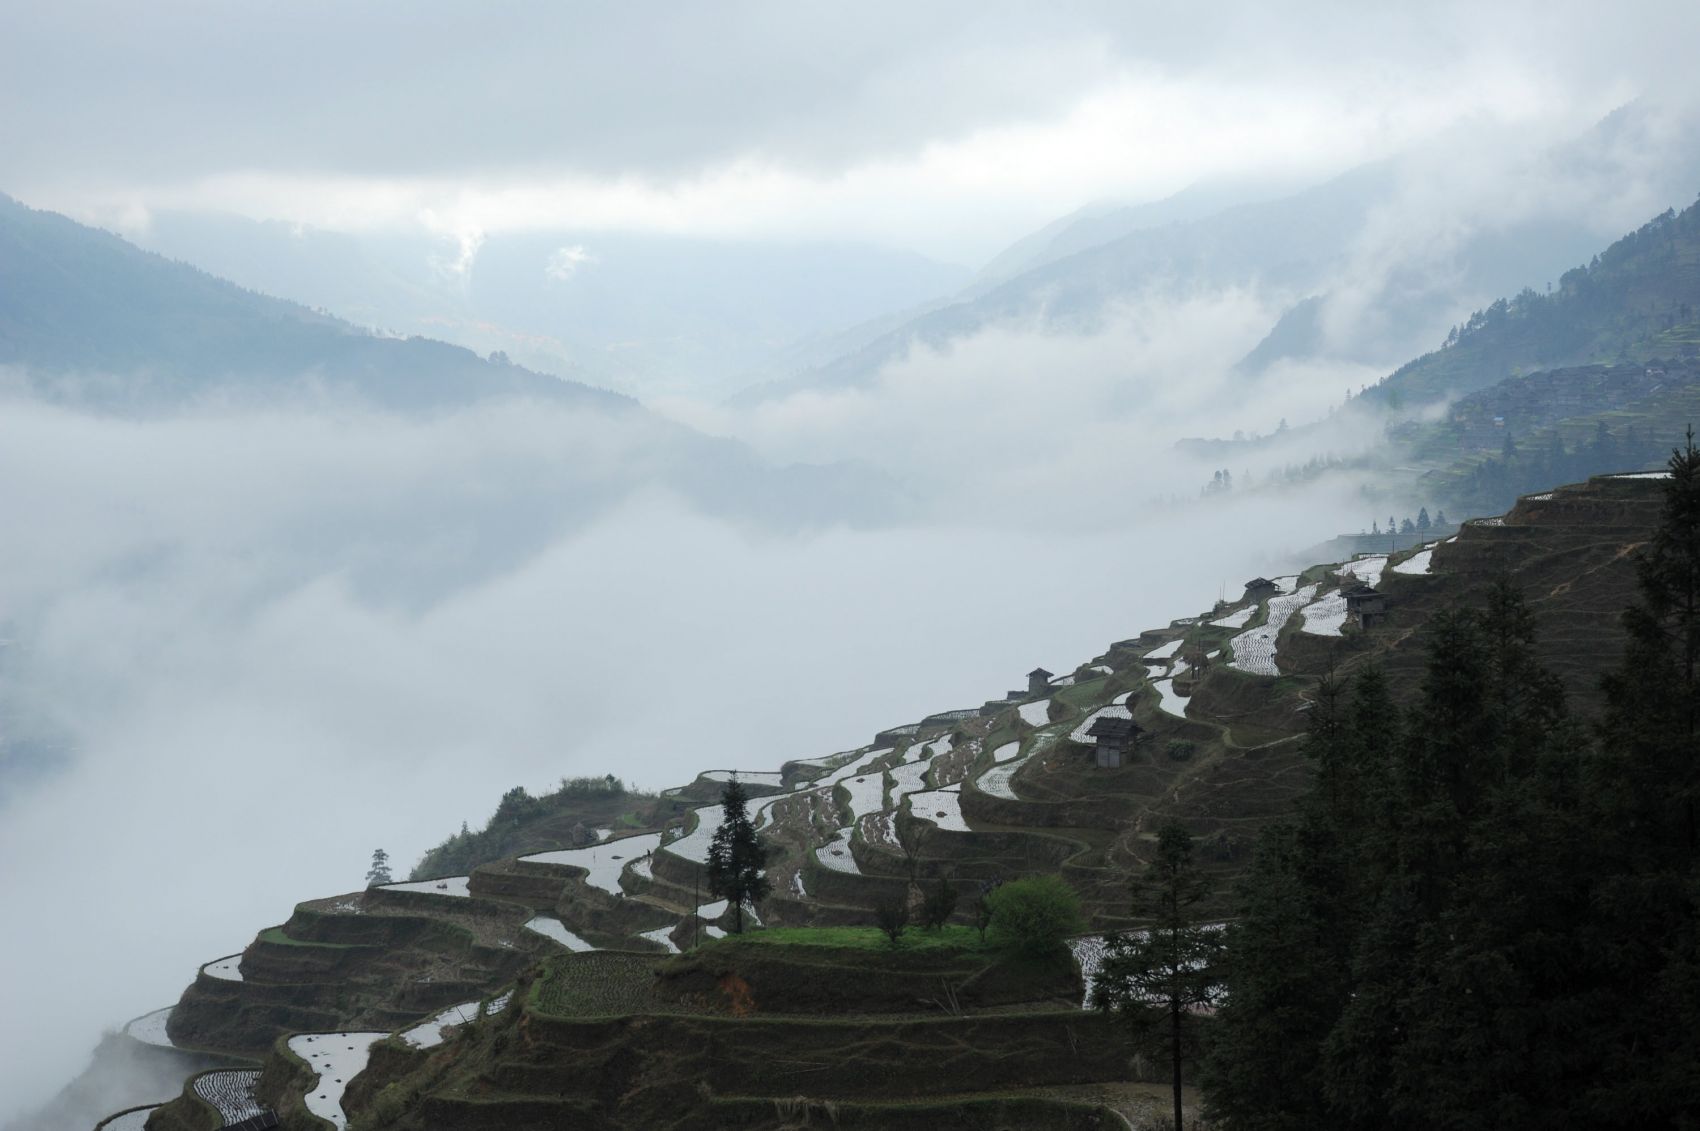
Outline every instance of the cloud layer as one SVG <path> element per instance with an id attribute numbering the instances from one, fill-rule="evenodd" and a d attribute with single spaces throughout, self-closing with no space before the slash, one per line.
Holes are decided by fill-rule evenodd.
<path id="1" fill-rule="evenodd" d="M 438 3 L 411 6 L 404 20 L 388 7 L 314 3 L 232 8 L 183 1 L 143 8 L 89 0 L 16 13 L 0 59 L 0 183 L 34 203 L 135 225 L 154 207 L 201 207 L 341 228 L 427 223 L 445 232 L 618 228 L 736 237 L 876 238 L 950 258 L 983 257 L 1024 230 L 1095 197 L 1154 197 L 1201 178 L 1278 170 L 1317 174 L 1391 152 L 1462 120 L 1492 120 L 1530 128 L 1575 127 L 1635 94 L 1691 87 L 1680 45 L 1692 41 L 1700 18 L 1689 5 L 1645 4 L 1636 13 L 1584 4 L 1446 5 L 1405 12 L 1229 5 L 1202 35 L 1193 16 L 1098 2 L 1060 6 L 872 4 L 850 9 L 748 2 L 699 10 L 639 3 L 590 9 L 531 3 L 490 10 Z"/>
<path id="2" fill-rule="evenodd" d="M 32 1040 L 0 1066 L 0 1094 L 23 1110 L 72 1073 L 100 1028 L 173 1000 L 197 963 L 239 948 L 298 900 L 356 887 L 374 846 L 406 863 L 467 820 L 477 825 L 509 785 L 544 788 L 566 774 L 614 772 L 646 787 L 674 784 L 707 767 L 764 768 L 866 742 L 877 729 L 996 695 L 1036 663 L 1064 671 L 1121 637 L 1205 605 L 1279 552 L 1333 532 L 1339 505 L 1280 498 L 1194 513 L 1131 504 L 1170 479 L 1144 476 L 1168 458 L 1144 442 L 1201 406 L 1194 394 L 1135 396 L 1113 422 L 1097 422 L 1116 357 L 1153 375 L 1173 373 L 1175 338 L 1135 326 L 1102 341 L 1057 344 L 1047 368 L 1032 342 L 987 340 L 952 358 L 918 357 L 901 373 L 903 392 L 873 415 L 840 406 L 781 430 L 843 447 L 855 431 L 934 502 L 927 525 L 795 533 L 715 519 L 668 489 L 640 460 L 646 444 L 560 411 L 510 404 L 420 421 L 362 414 L 210 409 L 134 421 L 9 400 L 0 416 L 0 478 L 28 488 L 0 494 L 0 523 L 22 533 L 0 565 L 0 712 L 7 720 L 7 790 L 0 805 L 0 904 L 38 909 L 3 945 L 0 996 L 32 1024 Z M 982 370 L 992 396 L 953 422 L 949 402 L 963 398 L 956 363 Z M 1176 336 L 1226 316 L 1213 307 L 1173 323 Z M 1057 401 L 1051 416 L 1020 418 L 1043 398 Z M 76 975 L 76 995 L 45 974 Z M 100 899 L 66 899 L 90 883 Z"/>

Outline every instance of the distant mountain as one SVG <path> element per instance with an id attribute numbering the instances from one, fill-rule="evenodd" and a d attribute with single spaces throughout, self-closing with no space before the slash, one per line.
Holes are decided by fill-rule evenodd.
<path id="1" fill-rule="evenodd" d="M 1275 199 L 1257 199 L 1253 188 L 1200 191 L 1136 209 L 1093 209 L 1066 218 L 1016 245 L 989 266 L 975 286 L 829 361 L 740 395 L 744 403 L 781 397 L 804 389 L 855 386 L 918 346 L 936 349 L 994 327 L 1066 333 L 1092 333 L 1126 304 L 1241 289 L 1284 312 L 1238 368 L 1253 375 L 1286 358 L 1322 358 L 1389 367 L 1428 348 L 1462 312 L 1501 294 L 1544 283 L 1596 248 L 1613 228 L 1606 204 L 1621 210 L 1639 200 L 1684 201 L 1700 181 L 1700 148 L 1671 144 L 1671 117 L 1634 105 L 1616 113 L 1576 140 L 1529 158 L 1527 165 L 1502 174 L 1530 187 L 1505 202 L 1483 187 L 1452 189 L 1455 163 L 1466 158 L 1444 146 L 1360 168 L 1313 187 Z M 1255 199 L 1215 209 L 1238 194 Z"/>
<path id="2" fill-rule="evenodd" d="M 492 234 L 465 243 L 422 233 L 345 233 L 208 213 L 157 213 L 137 242 L 253 288 L 328 310 L 362 325 L 449 340 L 482 353 L 500 350 L 522 365 L 646 397 L 670 392 L 712 396 L 795 367 L 789 347 L 954 291 L 968 281 L 969 271 L 908 252 L 855 243 L 706 239 L 671 235 L 567 230 Z"/>
<path id="3" fill-rule="evenodd" d="M 522 395 L 615 408 L 633 404 L 614 394 L 487 359 L 437 340 L 385 338 L 301 306 L 259 294 L 129 244 L 118 237 L 0 196 L 0 366 L 16 367 L 36 392 L 57 399 L 136 405 L 180 401 L 199 396 L 268 397 L 288 390 L 321 389 L 391 408 L 420 409 L 462 404 L 498 396 Z"/>
<path id="4" fill-rule="evenodd" d="M 1526 289 L 1510 299 L 1502 298 L 1474 314 L 1450 335 L 1445 346 L 1404 365 L 1369 393 L 1386 404 L 1418 403 L 1485 388 L 1527 370 L 1700 355 L 1700 203 L 1679 212 L 1668 211 L 1613 244 L 1586 265 L 1566 271 L 1551 294 Z"/>
<path id="5" fill-rule="evenodd" d="M 967 293 L 980 293 L 1018 275 L 1079 252 L 1101 246 L 1140 231 L 1204 219 L 1234 207 L 1289 196 L 1298 186 L 1282 182 L 1228 182 L 1196 184 L 1162 200 L 1130 206 L 1101 201 L 1084 207 L 1019 240 L 986 264 Z"/>
<path id="6" fill-rule="evenodd" d="M 387 411 L 436 412 L 516 397 L 605 416 L 610 448 L 589 482 L 537 484 L 538 493 L 554 499 L 534 529 L 493 531 L 478 540 L 478 563 L 530 552 L 558 523 L 575 521 L 645 485 L 663 485 L 706 511 L 788 527 L 846 522 L 879 524 L 905 505 L 893 480 L 864 466 L 847 464 L 771 466 L 740 442 L 705 435 L 652 414 L 628 397 L 536 372 L 436 340 L 381 336 L 294 303 L 257 294 L 99 231 L 0 196 L 0 386 L 22 387 L 36 397 L 85 408 L 148 412 L 208 400 L 240 406 L 332 398 Z"/>

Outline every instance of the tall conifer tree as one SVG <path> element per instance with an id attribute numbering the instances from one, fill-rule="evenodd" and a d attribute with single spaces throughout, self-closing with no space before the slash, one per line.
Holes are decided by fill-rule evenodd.
<path id="1" fill-rule="evenodd" d="M 710 894 L 729 900 L 734 910 L 734 933 L 742 933 L 745 903 L 753 906 L 769 894 L 771 885 L 765 874 L 768 852 L 767 845 L 756 832 L 747 812 L 747 794 L 742 784 L 734 778 L 726 784 L 722 794 L 722 819 L 711 840 L 707 855 L 707 883 Z"/>

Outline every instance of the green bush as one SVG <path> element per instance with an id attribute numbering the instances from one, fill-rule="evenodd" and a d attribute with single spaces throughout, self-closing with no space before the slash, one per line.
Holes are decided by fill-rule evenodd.
<path id="1" fill-rule="evenodd" d="M 874 908 L 877 927 L 888 939 L 891 946 L 897 946 L 909 924 L 910 918 L 907 902 L 902 896 L 894 896 L 879 903 Z"/>
<path id="2" fill-rule="evenodd" d="M 1015 949 L 1031 954 L 1045 954 L 1061 948 L 1067 938 L 1081 930 L 1082 920 L 1077 895 L 1060 876 L 1044 875 L 1005 883 L 988 895 L 992 929 L 1000 940 Z"/>
<path id="3" fill-rule="evenodd" d="M 1168 743 L 1167 752 L 1170 758 L 1177 761 L 1187 761 L 1193 756 L 1195 749 L 1194 742 L 1180 740 L 1173 740 Z"/>
<path id="4" fill-rule="evenodd" d="M 921 925 L 924 930 L 937 931 L 947 922 L 955 911 L 959 901 L 959 895 L 954 886 L 945 877 L 940 877 L 934 890 L 926 895 L 921 910 Z"/>

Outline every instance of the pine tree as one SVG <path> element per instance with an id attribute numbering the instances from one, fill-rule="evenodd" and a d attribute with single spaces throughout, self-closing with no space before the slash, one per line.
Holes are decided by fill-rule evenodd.
<path id="1" fill-rule="evenodd" d="M 387 852 L 380 847 L 373 851 L 370 867 L 366 876 L 367 887 L 371 887 L 383 885 L 393 882 L 391 873 L 388 865 L 389 859 Z"/>
<path id="2" fill-rule="evenodd" d="M 1700 848 L 1700 799 L 1696 792 L 1700 782 L 1700 458 L 1690 429 L 1683 449 L 1674 451 L 1668 463 L 1670 473 L 1660 525 L 1636 561 L 1639 599 L 1623 616 L 1628 640 L 1622 670 L 1604 681 L 1610 705 L 1606 721 L 1607 732 L 1627 759 L 1624 769 L 1637 806 L 1636 817 L 1666 831 L 1659 848 L 1692 862 Z"/>
<path id="3" fill-rule="evenodd" d="M 1425 507 L 1421 507 L 1416 522 L 1417 529 L 1422 532 L 1426 532 L 1430 529 L 1432 525 L 1430 517 Z"/>
<path id="4" fill-rule="evenodd" d="M 735 778 L 726 784 L 722 794 L 722 821 L 714 833 L 708 850 L 706 878 L 709 894 L 729 900 L 734 909 L 734 933 L 742 933 L 744 904 L 757 904 L 770 893 L 771 885 L 764 872 L 769 852 L 767 845 L 755 831 L 747 813 L 747 792 Z"/>
<path id="5" fill-rule="evenodd" d="M 1603 681 L 1608 703 L 1600 731 L 1604 755 L 1586 785 L 1587 796 L 1598 802 L 1595 842 L 1607 857 L 1590 896 L 1598 911 L 1596 948 L 1608 973 L 1604 995 L 1617 1006 L 1601 1024 L 1599 1066 L 1590 1110 L 1620 1126 L 1692 1125 L 1700 1121 L 1700 1025 L 1700 856 L 1696 843 L 1697 714 L 1696 662 L 1700 654 L 1700 459 L 1690 430 L 1682 448 L 1672 452 L 1660 525 L 1637 561 L 1638 600 L 1624 615 L 1627 643 L 1621 668 Z"/>
<path id="6" fill-rule="evenodd" d="M 1178 824 L 1160 829 L 1156 856 L 1142 880 L 1134 885 L 1134 914 L 1151 922 L 1147 931 L 1134 935 L 1114 933 L 1106 937 L 1106 950 L 1090 1001 L 1095 1008 L 1122 1014 L 1133 1027 L 1136 1043 L 1159 1049 L 1171 1066 L 1174 1131 L 1182 1131 L 1182 1069 L 1185 1059 L 1195 1051 L 1196 1040 L 1192 1031 L 1195 1007 L 1214 1003 L 1219 972 L 1220 932 L 1199 920 L 1199 905 L 1209 890 L 1193 858 L 1193 838 Z"/>

